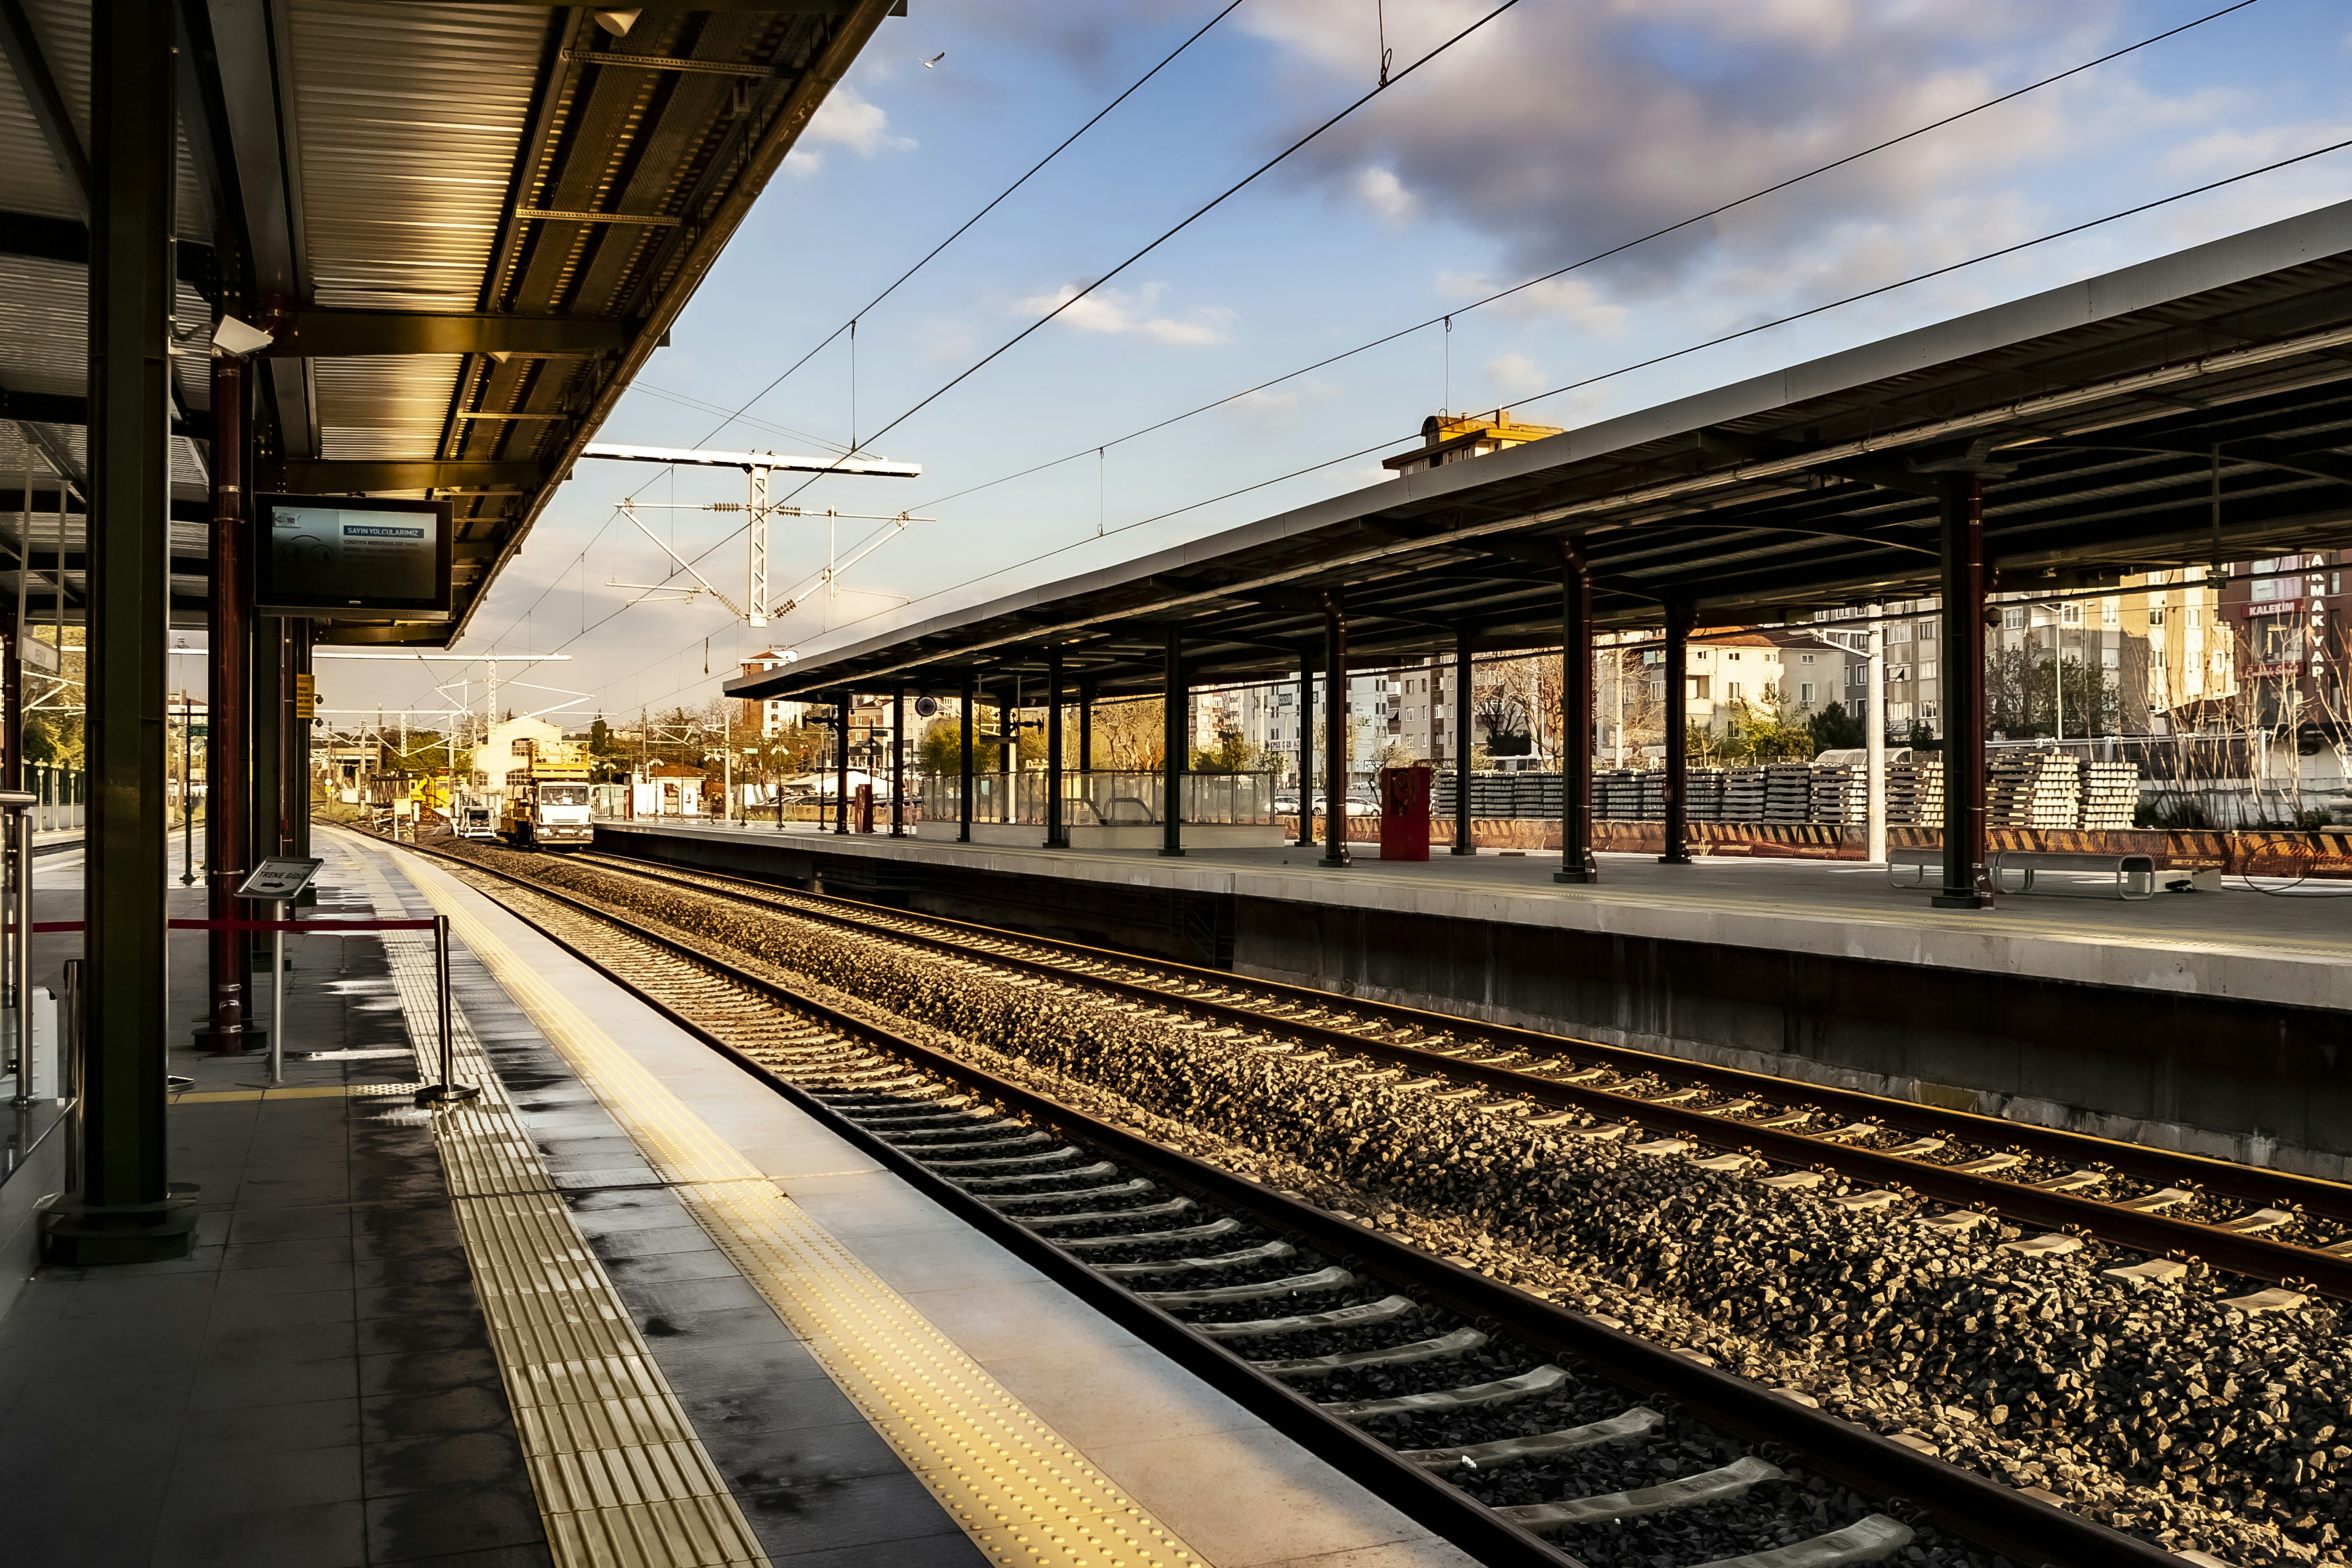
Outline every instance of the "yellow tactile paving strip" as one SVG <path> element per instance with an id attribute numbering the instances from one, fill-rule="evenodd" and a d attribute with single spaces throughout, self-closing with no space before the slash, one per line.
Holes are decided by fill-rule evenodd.
<path id="1" fill-rule="evenodd" d="M 805 1213 L 556 988 L 519 959 L 440 886 L 436 876 L 411 862 L 413 880 L 626 1131 L 688 1209 L 810 1349 L 832 1378 L 991 1559 L 1010 1568 L 1172 1568 L 1206 1563 L 1040 1419 Z"/>
<path id="2" fill-rule="evenodd" d="M 482 1089 L 481 1098 L 436 1111 L 436 1140 L 453 1206 L 556 1563 L 565 1568 L 768 1568 L 769 1561 L 648 1352 L 629 1314 L 558 1194 L 461 1011 L 453 1012 L 456 1076 Z M 438 1067 L 437 1011 L 432 947 L 421 932 L 384 932 L 388 959 L 421 1068 Z M 365 868 L 382 913 L 399 914 L 380 871 Z"/>
<path id="3" fill-rule="evenodd" d="M 296 1100 L 375 1096 L 412 1096 L 421 1085 L 412 1083 L 379 1084 L 311 1085 L 260 1089 L 180 1093 L 170 1097 L 171 1105 Z"/>

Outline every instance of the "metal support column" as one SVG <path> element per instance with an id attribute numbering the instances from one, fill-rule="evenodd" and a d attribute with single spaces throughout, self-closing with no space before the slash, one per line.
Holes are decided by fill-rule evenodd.
<path id="1" fill-rule="evenodd" d="M 835 710 L 836 744 L 836 763 L 835 836 L 848 835 L 848 781 L 852 694 L 845 689 L 838 694 Z"/>
<path id="2" fill-rule="evenodd" d="M 1563 546 L 1563 636 L 1560 752 L 1562 763 L 1562 862 L 1553 879 L 1564 883 L 1590 883 L 1599 879 L 1591 846 L 1592 801 L 1593 658 L 1592 593 L 1590 570 L 1580 542 L 1571 540 Z"/>
<path id="3" fill-rule="evenodd" d="M 125 0 L 90 9 L 92 208 L 89 226 L 88 550 L 89 578 L 85 735 L 91 789 L 86 834 L 85 944 L 89 971 L 81 1124 L 82 1201 L 52 1210 L 46 1238 L 48 1261 L 74 1266 L 185 1257 L 192 1242 L 194 1206 L 173 1200 L 167 1185 L 165 1061 L 169 1027 L 165 986 L 167 824 L 164 756 L 170 532 L 170 322 L 175 307 L 172 240 L 177 141 L 173 7 L 164 0 Z"/>
<path id="4" fill-rule="evenodd" d="M 903 837 L 905 833 L 904 794 L 905 731 L 905 682 L 901 680 L 894 686 L 891 726 L 892 746 L 891 771 L 891 837 Z"/>
<path id="5" fill-rule="evenodd" d="M 1062 697 L 1064 687 L 1063 655 L 1058 647 L 1047 650 L 1046 723 L 1047 727 L 1047 769 L 1045 815 L 1045 847 L 1070 847 L 1064 805 L 1064 763 Z"/>
<path id="6" fill-rule="evenodd" d="M 217 922 L 237 918 L 234 893 L 247 870 L 247 772 L 245 750 L 251 594 L 245 558 L 245 498 L 246 420 L 249 394 L 245 359 L 216 353 L 211 365 L 213 515 L 208 536 L 211 577 L 207 610 L 207 919 Z M 196 1035 L 221 1054 L 239 1054 L 249 1045 L 249 961 L 246 934 L 217 929 L 206 932 L 209 991 L 206 1025 Z"/>
<path id="7" fill-rule="evenodd" d="M 1962 473 L 1946 479 L 1941 498 L 1942 569 L 1940 684 L 1945 811 L 1943 892 L 1933 900 L 1935 908 L 1990 908 L 1993 891 L 1986 873 L 1986 789 L 1984 641 L 1985 572 L 1980 477 Z"/>
<path id="8" fill-rule="evenodd" d="M 1189 734 L 1187 721 L 1188 694 L 1181 669 L 1181 634 L 1180 626 L 1171 623 L 1165 629 L 1163 700 L 1163 843 L 1159 854 L 1164 857 L 1184 856 L 1181 834 L 1181 790 Z"/>
<path id="9" fill-rule="evenodd" d="M 286 853 L 301 858 L 310 856 L 311 767 L 310 755 L 315 695 L 312 650 L 318 623 L 308 617 L 288 620 L 288 681 L 285 775 L 283 784 L 288 824 Z M 306 887 L 296 903 L 315 907 L 317 896 L 315 887 Z"/>
<path id="10" fill-rule="evenodd" d="M 961 729 L 961 777 L 958 842 L 970 843 L 971 837 L 975 780 L 975 710 L 977 703 L 976 683 L 973 671 L 968 668 L 963 671 L 960 709 Z"/>
<path id="11" fill-rule="evenodd" d="M 1349 753 L 1347 621 L 1343 596 L 1336 590 L 1322 594 L 1326 625 L 1326 645 L 1324 664 L 1325 728 L 1325 795 L 1324 853 L 1318 863 L 1328 868 L 1344 868 L 1351 863 L 1347 843 L 1347 765 Z"/>
<path id="12" fill-rule="evenodd" d="M 1470 627 L 1456 627 L 1453 724 L 1455 780 L 1454 856 L 1473 856 L 1476 851 L 1472 834 L 1471 766 L 1474 758 L 1470 715 L 1474 700 L 1474 659 Z"/>
<path id="13" fill-rule="evenodd" d="M 1888 853 L 1885 709 L 1885 631 L 1882 605 L 1874 604 L 1868 607 L 1872 617 L 1868 630 L 1866 677 L 1864 694 L 1865 749 L 1865 860 L 1883 865 Z"/>
<path id="14" fill-rule="evenodd" d="M 280 759 L 284 724 L 284 620 L 264 616 L 254 621 L 254 635 L 249 644 L 247 761 L 248 794 L 248 860 L 257 860 L 284 853 L 279 800 Z M 257 942 L 247 942 L 245 953 L 249 966 L 258 964 Z"/>
<path id="15" fill-rule="evenodd" d="M 1664 794 L 1664 850 L 1659 862 L 1665 864 L 1689 864 L 1687 804 L 1688 761 L 1687 676 L 1688 637 L 1695 620 L 1695 605 L 1688 600 L 1670 600 L 1666 605 L 1664 671 L 1665 777 Z"/>
<path id="16" fill-rule="evenodd" d="M 1093 679 L 1080 679 L 1078 689 L 1078 770 L 1082 775 L 1092 772 L 1093 709 L 1096 692 Z"/>
<path id="17" fill-rule="evenodd" d="M 1310 651 L 1302 650 L 1299 658 L 1297 771 L 1298 825 L 1297 843 L 1302 847 L 1311 847 L 1317 843 L 1315 804 L 1313 795 L 1316 721 L 1314 661 Z"/>

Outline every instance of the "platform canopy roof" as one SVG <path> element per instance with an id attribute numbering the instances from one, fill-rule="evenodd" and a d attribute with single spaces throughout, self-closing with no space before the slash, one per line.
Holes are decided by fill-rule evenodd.
<path id="1" fill-rule="evenodd" d="M 330 640 L 445 645 L 458 636 L 576 458 L 656 346 L 819 105 L 897 0 L 771 0 L 767 5 L 643 5 L 624 36 L 601 27 L 585 6 L 367 0 L 179 0 L 178 327 L 173 370 L 173 589 L 174 619 L 199 624 L 205 602 L 210 334 L 222 310 L 277 332 L 259 363 L 258 489 L 451 497 L 457 517 L 455 616 L 445 624 L 337 625 Z M 0 517 L 15 540 L 31 468 L 31 612 L 81 618 L 89 141 L 89 0 L 0 0 Z"/>
<path id="2" fill-rule="evenodd" d="M 1939 569 L 1939 489 L 1955 475 L 1978 474 L 1996 589 L 2051 592 L 2113 583 L 2121 574 L 2293 552 L 2352 542 L 2352 204 L 2345 204 L 1778 372 L 1302 507 L 1120 564 L 924 620 L 910 615 L 802 650 L 796 661 L 728 683 L 734 696 L 826 699 L 842 689 L 954 691 L 968 668 L 991 688 L 1045 668 L 1048 648 L 1102 695 L 1159 690 L 1168 626 L 1179 627 L 1189 679 L 1198 682 L 1284 677 L 1320 647 L 1327 592 L 1344 600 L 1352 663 L 1367 667 L 1452 650 L 1463 628 L 1481 652 L 1559 646 L 1564 545 L 1580 541 L 1594 576 L 1601 627 L 1657 626 L 1668 599 L 1688 599 L 1705 625 L 1780 621 L 1843 605 L 1935 595 Z"/>

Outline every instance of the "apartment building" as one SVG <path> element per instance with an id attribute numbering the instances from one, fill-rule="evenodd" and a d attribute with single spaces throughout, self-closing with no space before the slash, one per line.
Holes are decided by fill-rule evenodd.
<path id="1" fill-rule="evenodd" d="M 1689 721 L 1720 734 L 1743 705 L 1750 710 L 1780 700 L 1796 717 L 1816 712 L 1834 702 L 1850 702 L 1850 652 L 1840 643 L 1816 630 L 1790 627 L 1694 635 L 1687 648 L 1685 703 Z M 1664 700 L 1664 646 L 1653 644 L 1639 649 L 1654 701 Z"/>

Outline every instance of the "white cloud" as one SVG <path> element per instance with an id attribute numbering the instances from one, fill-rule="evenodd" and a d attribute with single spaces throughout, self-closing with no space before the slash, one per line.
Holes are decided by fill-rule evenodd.
<path id="1" fill-rule="evenodd" d="M 1356 189 L 1358 195 L 1384 223 L 1392 227 L 1402 227 L 1416 215 L 1420 206 L 1419 199 L 1403 185 L 1392 170 L 1377 165 L 1364 168 L 1357 177 Z"/>
<path id="2" fill-rule="evenodd" d="M 785 163 L 786 172 L 804 178 L 822 170 L 825 161 L 824 148 L 838 148 L 869 159 L 886 152 L 911 151 L 919 144 L 914 139 L 890 133 L 887 111 L 865 98 L 848 82 L 836 83 L 811 120 Z"/>
<path id="3" fill-rule="evenodd" d="M 1614 336 L 1622 331 L 1629 318 L 1628 308 L 1609 299 L 1598 285 L 1582 278 L 1572 276 L 1529 284 L 1490 307 L 1504 319 L 1553 318 L 1576 330 L 1600 336 Z M 1436 289 L 1442 299 L 1465 304 L 1485 300 L 1509 286 L 1486 274 L 1440 272 Z"/>
<path id="4" fill-rule="evenodd" d="M 1575 263 L 1929 121 L 1975 107 L 2027 80 L 2115 47 L 2137 14 L 2119 0 L 2084 0 L 2058 9 L 2023 0 L 1937 5 L 1915 0 L 1599 0 L 1596 4 L 1517 7 L 1466 38 L 1371 113 L 1349 119 L 1293 159 L 1285 177 L 1318 183 L 1391 222 L 1450 220 L 1496 243 L 1492 273 L 1506 282 Z M 1962 227 L 1945 205 L 1979 203 L 1983 238 L 2011 231 L 2021 187 L 2055 165 L 2110 153 L 2153 163 L 2160 147 L 2229 121 L 2260 123 L 2263 109 L 2216 89 L 2151 87 L 2152 55 L 2073 78 L 1517 295 L 1496 311 L 1551 317 L 1587 332 L 1622 330 L 1627 307 L 1671 298 L 1752 313 L 1763 291 L 1825 279 L 1888 280 L 1884 266 L 1948 258 L 1947 241 Z M 1303 122 L 1335 92 L 1360 90 L 1374 45 L 1352 0 L 1257 0 L 1235 22 L 1271 42 Z M 1388 44 L 1410 61 L 1489 10 L 1485 0 L 1430 0 L 1390 10 Z M 2257 149 L 2259 137 L 2182 151 L 2217 165 Z M 1717 276 L 1729 270 L 1732 298 L 1717 299 Z M 1493 287 L 1442 290 L 1465 302 Z M 2167 49 L 2197 49 L 2202 34 Z"/>
<path id="5" fill-rule="evenodd" d="M 1041 316 L 1061 308 L 1057 322 L 1079 331 L 1112 335 L 1135 336 L 1170 346 L 1207 346 L 1230 341 L 1226 329 L 1234 312 L 1219 307 L 1197 307 L 1184 319 L 1153 314 L 1166 286 L 1155 281 L 1132 291 L 1104 288 L 1078 300 L 1079 287 L 1066 283 L 1051 294 L 1033 296 L 1019 302 L 1020 312 Z"/>
<path id="6" fill-rule="evenodd" d="M 1542 389 L 1549 379 L 1543 371 L 1524 355 L 1517 353 L 1507 353 L 1487 361 L 1483 367 L 1490 381 L 1511 395 L 1525 395 Z"/>

